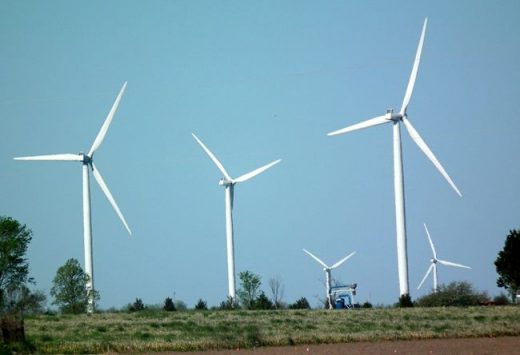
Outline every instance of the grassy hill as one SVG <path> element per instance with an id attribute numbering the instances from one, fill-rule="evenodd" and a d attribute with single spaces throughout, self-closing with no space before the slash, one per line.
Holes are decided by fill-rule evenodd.
<path id="1" fill-rule="evenodd" d="M 103 313 L 91 315 L 43 315 L 26 319 L 25 326 L 28 341 L 36 347 L 38 353 L 92 353 L 109 352 L 180 351 L 255 347 L 259 346 L 389 340 L 394 339 L 411 339 L 467 337 L 484 337 L 510 335 L 520 335 L 520 307 L 505 306 L 499 307 L 377 309 L 361 309 L 346 311 L 302 310 L 252 311 L 182 311 L 178 312 L 146 311 L 130 313 Z"/>

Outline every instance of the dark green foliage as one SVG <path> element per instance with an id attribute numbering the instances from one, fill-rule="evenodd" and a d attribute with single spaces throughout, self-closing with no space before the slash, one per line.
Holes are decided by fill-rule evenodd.
<path id="1" fill-rule="evenodd" d="M 495 262 L 496 270 L 499 276 L 497 280 L 497 286 L 505 288 L 508 292 L 513 302 L 515 302 L 515 298 L 517 293 L 520 288 L 520 230 L 511 230 L 506 238 L 504 247 L 498 254 L 498 256 Z"/>
<path id="2" fill-rule="evenodd" d="M 500 295 L 496 296 L 493 298 L 493 302 L 497 305 L 501 306 L 510 304 L 510 300 L 508 296 L 502 293 Z"/>
<path id="3" fill-rule="evenodd" d="M 53 280 L 53 286 L 51 289 L 50 294 L 54 299 L 53 304 L 57 305 L 62 313 L 68 313 L 77 314 L 86 312 L 88 304 L 89 296 L 86 291 L 86 285 L 89 279 L 89 277 L 82 269 L 78 260 L 71 258 L 62 266 L 58 269 L 56 275 Z M 94 301 L 99 300 L 99 294 L 95 291 L 90 291 L 93 293 Z"/>
<path id="4" fill-rule="evenodd" d="M 139 298 L 135 298 L 137 299 L 133 302 L 135 303 L 130 304 L 128 309 L 129 309 L 130 312 L 143 311 L 145 308 L 143 301 Z"/>
<path id="5" fill-rule="evenodd" d="M 27 286 L 21 286 L 4 293 L 3 300 L 3 305 L 0 309 L 2 309 L 4 314 L 10 314 L 19 313 L 23 315 L 29 315 L 40 314 L 44 312 L 44 307 L 46 300 L 45 294 L 41 291 L 31 291 Z"/>
<path id="6" fill-rule="evenodd" d="M 208 309 L 207 304 L 207 302 L 201 299 L 199 299 L 197 303 L 194 308 L 196 309 L 194 310 L 206 310 Z"/>
<path id="7" fill-rule="evenodd" d="M 404 294 L 399 297 L 398 306 L 399 307 L 404 308 L 413 307 L 413 303 L 409 294 Z"/>
<path id="8" fill-rule="evenodd" d="M 303 297 L 299 299 L 294 303 L 290 305 L 289 304 L 289 309 L 309 309 L 311 308 L 309 303 L 305 297 Z"/>
<path id="9" fill-rule="evenodd" d="M 453 282 L 447 285 L 440 285 L 439 290 L 435 293 L 424 296 L 416 300 L 416 305 L 422 307 L 432 307 L 455 306 L 472 306 L 487 302 L 489 299 L 488 295 L 484 292 L 479 292 L 475 291 L 470 283 L 466 282 Z"/>
<path id="10" fill-rule="evenodd" d="M 165 311 L 171 312 L 172 311 L 176 311 L 176 308 L 172 299 L 173 298 L 167 297 L 164 302 L 163 309 Z"/>
<path id="11" fill-rule="evenodd" d="M 253 309 L 260 310 L 268 310 L 274 308 L 273 304 L 265 294 L 263 291 L 262 291 L 255 301 L 254 300 Z"/>
<path id="12" fill-rule="evenodd" d="M 233 302 L 233 300 L 229 297 L 228 296 L 227 300 L 221 302 L 218 308 L 220 310 L 231 310 L 236 309 L 238 308 L 238 304 L 235 302 L 237 301 Z"/>
<path id="13" fill-rule="evenodd" d="M 370 302 L 366 301 L 368 302 L 364 302 L 361 307 L 362 308 L 373 308 L 373 306 Z"/>
<path id="14" fill-rule="evenodd" d="M 252 309 L 254 305 L 256 299 L 261 285 L 261 281 L 260 276 L 256 275 L 249 271 L 244 271 L 239 274 L 240 281 L 241 285 L 237 293 L 238 298 L 240 302 L 241 306 L 247 309 Z"/>
<path id="15" fill-rule="evenodd" d="M 28 282 L 34 281 L 28 277 L 29 265 L 25 255 L 28 245 L 32 238 L 32 231 L 25 226 L 10 217 L 0 216 L 0 290 L 4 291 L 0 296 L 4 296 L 7 290 L 15 289 Z"/>

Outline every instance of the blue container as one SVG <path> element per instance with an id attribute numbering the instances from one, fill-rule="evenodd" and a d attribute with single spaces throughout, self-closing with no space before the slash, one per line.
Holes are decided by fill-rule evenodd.
<path id="1" fill-rule="evenodd" d="M 344 299 L 340 298 L 338 300 L 337 298 L 335 305 L 335 309 L 344 309 L 345 307 L 345 303 Z"/>

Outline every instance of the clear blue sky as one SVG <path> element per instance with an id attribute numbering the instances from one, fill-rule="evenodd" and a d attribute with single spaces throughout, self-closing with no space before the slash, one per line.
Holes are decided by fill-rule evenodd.
<path id="1" fill-rule="evenodd" d="M 493 262 L 510 228 L 520 228 L 520 139 L 520 60 L 519 1 L 172 1 L 93 1 L 86 3 L 66 1 L 0 1 L 0 214 L 15 217 L 35 232 L 27 255 L 38 288 L 49 292 L 56 269 L 72 256 L 83 264 L 83 242 L 80 163 L 12 161 L 15 156 L 88 151 L 124 80 L 129 85 L 104 143 L 96 155 L 96 163 L 135 234 L 130 238 L 97 185 L 91 180 L 95 274 L 102 307 L 120 307 L 138 297 L 151 305 L 174 295 L 192 307 L 199 297 L 216 306 L 227 294 L 223 189 L 217 185 L 220 173 L 189 134 L 194 131 L 212 149 L 234 177 L 281 157 L 284 161 L 267 172 L 235 188 L 235 246 L 237 271 L 250 270 L 262 276 L 266 292 L 268 278 L 279 274 L 285 285 L 285 301 L 291 302 L 304 295 L 315 306 L 324 291 L 322 270 L 301 249 L 306 248 L 331 264 L 353 250 L 358 253 L 332 275 L 338 280 L 359 283 L 358 300 L 389 304 L 396 301 L 398 293 L 392 160 L 392 134 L 390 126 L 382 126 L 337 137 L 326 137 L 326 133 L 400 107 L 412 65 L 423 20 L 429 16 L 424 52 L 408 116 L 464 194 L 460 199 L 403 130 L 403 148 L 406 191 L 410 287 L 413 299 L 427 293 L 431 280 L 419 291 L 415 290 L 429 264 L 430 251 L 422 224 L 427 222 L 440 257 L 474 267 L 470 270 L 439 268 L 439 281 L 466 280 L 495 296 L 498 292 Z"/>

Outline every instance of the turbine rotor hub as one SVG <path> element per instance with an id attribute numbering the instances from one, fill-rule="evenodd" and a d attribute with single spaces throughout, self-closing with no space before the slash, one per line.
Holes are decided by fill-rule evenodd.
<path id="1" fill-rule="evenodd" d="M 227 179 L 223 178 L 222 177 L 219 181 L 219 185 L 222 186 L 227 187 L 233 185 L 233 182 Z"/>
<path id="2" fill-rule="evenodd" d="M 387 109 L 386 116 L 386 118 L 387 120 L 391 120 L 395 122 L 402 120 L 402 119 L 404 116 L 403 114 L 399 113 L 394 113 L 394 110 L 392 109 Z"/>
<path id="3" fill-rule="evenodd" d="M 85 164 L 90 165 L 92 162 L 92 158 L 86 154 L 82 152 L 81 152 L 78 154 L 82 156 L 82 163 Z"/>

